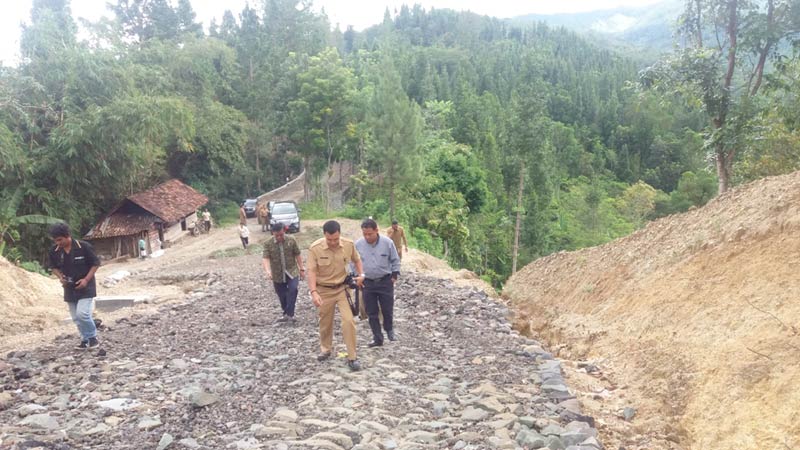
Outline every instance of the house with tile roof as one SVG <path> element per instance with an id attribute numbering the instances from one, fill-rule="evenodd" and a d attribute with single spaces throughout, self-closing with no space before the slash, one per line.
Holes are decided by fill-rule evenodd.
<path id="1" fill-rule="evenodd" d="M 172 179 L 150 189 L 127 197 L 101 218 L 83 238 L 92 243 L 98 255 L 108 258 L 117 258 L 123 256 L 139 256 L 138 242 L 141 238 L 145 240 L 147 255 L 158 249 L 156 244 L 160 241 L 163 246 L 168 246 L 174 241 L 188 233 L 189 229 L 198 221 L 197 210 L 209 202 L 207 197 L 177 179 Z"/>

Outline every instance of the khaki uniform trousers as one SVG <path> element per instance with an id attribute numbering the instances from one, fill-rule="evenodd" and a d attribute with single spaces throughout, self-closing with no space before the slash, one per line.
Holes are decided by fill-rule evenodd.
<path id="1" fill-rule="evenodd" d="M 356 353 L 356 330 L 354 318 L 348 302 L 346 296 L 344 288 L 329 288 L 318 286 L 319 293 L 322 300 L 322 305 L 318 308 L 319 320 L 320 348 L 323 353 L 331 352 L 333 347 L 333 333 L 334 307 L 338 308 L 342 321 L 341 325 L 343 337 L 348 353 L 348 360 L 354 360 L 357 358 Z"/>

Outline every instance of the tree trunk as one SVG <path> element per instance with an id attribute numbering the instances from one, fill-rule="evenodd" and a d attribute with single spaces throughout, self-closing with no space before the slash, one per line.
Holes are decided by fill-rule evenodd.
<path id="1" fill-rule="evenodd" d="M 327 175 L 325 183 L 325 207 L 326 213 L 330 211 L 330 204 L 331 200 L 330 195 L 330 184 L 333 174 L 333 165 L 332 157 L 333 155 L 332 140 L 331 136 L 332 132 L 329 124 L 326 128 L 326 138 L 328 150 L 327 161 Z"/>
<path id="2" fill-rule="evenodd" d="M 724 194 L 730 187 L 730 180 L 732 169 L 732 164 L 734 155 L 734 151 L 732 150 L 719 149 L 716 154 L 716 165 L 718 176 L 718 194 Z"/>
<path id="3" fill-rule="evenodd" d="M 519 182 L 517 204 L 517 208 L 515 228 L 512 261 L 512 275 L 516 273 L 518 260 L 519 246 L 519 241 L 521 226 L 522 205 L 522 201 L 524 189 L 524 163 L 520 164 L 519 178 Z"/>
<path id="4" fill-rule="evenodd" d="M 310 193 L 309 184 L 310 176 L 309 178 L 310 171 L 309 164 L 309 160 L 308 156 L 304 156 L 303 161 L 304 172 L 305 174 L 303 182 L 304 201 L 310 201 Z"/>
<path id="5" fill-rule="evenodd" d="M 255 158 L 255 163 L 257 175 L 257 192 L 259 196 L 262 192 L 262 176 L 260 168 L 260 153 L 258 149 L 258 145 L 256 145 Z"/>
<path id="6" fill-rule="evenodd" d="M 448 242 L 445 238 L 443 241 L 444 252 L 444 256 L 445 262 L 448 258 L 449 252 L 449 247 Z"/>

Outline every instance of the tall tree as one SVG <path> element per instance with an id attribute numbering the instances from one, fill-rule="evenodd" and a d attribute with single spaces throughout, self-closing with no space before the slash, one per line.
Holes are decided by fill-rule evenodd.
<path id="1" fill-rule="evenodd" d="M 421 170 L 419 148 L 419 142 L 422 129 L 422 116 L 419 106 L 408 97 L 402 88 L 399 75 L 392 62 L 388 57 L 384 57 L 380 64 L 378 77 L 372 104 L 372 115 L 371 126 L 376 144 L 373 151 L 380 153 L 371 159 L 379 164 L 385 186 L 388 190 L 390 215 L 395 218 L 396 204 L 396 191 L 403 184 L 416 178 Z"/>
<path id="2" fill-rule="evenodd" d="M 297 75 L 299 89 L 298 98 L 288 104 L 297 130 L 295 134 L 305 145 L 301 151 L 304 155 L 307 174 L 311 174 L 311 164 L 315 161 L 323 161 L 329 178 L 332 174 L 332 164 L 340 155 L 342 150 L 341 145 L 344 140 L 354 94 L 355 81 L 352 71 L 344 66 L 335 48 L 329 48 L 309 59 L 308 67 Z M 326 190 L 326 206 L 330 199 Z"/>
<path id="3" fill-rule="evenodd" d="M 666 58 L 646 72 L 643 81 L 666 92 L 684 95 L 691 101 L 700 101 L 709 117 L 708 137 L 707 141 L 715 162 L 718 178 L 718 192 L 723 193 L 730 188 L 734 161 L 748 132 L 748 125 L 759 105 L 757 98 L 760 94 L 765 72 L 770 59 L 776 61 L 790 57 L 784 45 L 800 36 L 800 4 L 791 0 L 767 0 L 763 3 L 743 0 L 688 0 L 681 29 L 688 43 L 685 48 Z M 717 39 L 704 38 L 709 33 Z"/>

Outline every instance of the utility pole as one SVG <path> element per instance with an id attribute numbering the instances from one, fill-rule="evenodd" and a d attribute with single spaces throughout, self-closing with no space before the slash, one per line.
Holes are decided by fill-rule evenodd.
<path id="1" fill-rule="evenodd" d="M 512 263 L 512 275 L 516 273 L 517 267 L 519 248 L 519 241 L 521 225 L 522 205 L 522 200 L 524 188 L 524 162 L 520 164 L 519 179 L 519 183 L 517 203 L 516 219 L 513 250 Z"/>

